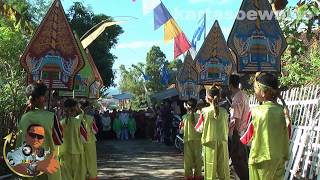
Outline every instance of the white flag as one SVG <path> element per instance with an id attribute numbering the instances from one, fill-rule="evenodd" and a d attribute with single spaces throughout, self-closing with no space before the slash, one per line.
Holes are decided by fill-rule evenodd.
<path id="1" fill-rule="evenodd" d="M 159 0 L 143 0 L 142 4 L 143 8 L 143 14 L 145 15 L 149 13 L 160 4 L 161 4 L 161 1 Z"/>

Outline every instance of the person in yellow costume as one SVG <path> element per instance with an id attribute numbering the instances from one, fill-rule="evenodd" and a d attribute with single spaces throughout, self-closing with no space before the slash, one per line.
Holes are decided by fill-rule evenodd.
<path id="1" fill-rule="evenodd" d="M 255 93 L 257 100 L 262 103 L 251 111 L 251 118 L 252 120 L 249 125 L 248 131 L 251 135 L 251 148 L 249 158 L 249 178 L 253 180 L 279 180 L 284 179 L 285 169 L 285 163 L 289 156 L 289 139 L 288 126 L 290 123 L 288 115 L 285 106 L 278 104 L 276 100 L 279 96 L 278 85 L 279 87 L 278 79 L 273 75 L 269 73 L 258 73 L 254 85 Z"/>
<path id="2" fill-rule="evenodd" d="M 117 139 L 120 139 L 121 128 L 121 124 L 120 119 L 121 112 L 118 112 L 116 116 L 113 123 L 113 131 L 115 132 Z"/>
<path id="3" fill-rule="evenodd" d="M 97 130 L 94 117 L 88 114 L 90 110 L 90 105 L 89 101 L 85 100 L 80 100 L 81 108 L 84 112 L 83 113 L 83 117 L 87 132 L 88 132 L 88 139 L 87 143 L 84 144 L 84 151 L 85 155 L 86 167 L 87 175 L 89 180 L 93 180 L 97 179 L 97 162 L 96 143 L 96 139 L 95 135 L 97 132 Z"/>
<path id="4" fill-rule="evenodd" d="M 182 118 L 182 122 L 181 129 L 183 131 L 184 137 L 183 135 L 184 145 L 184 163 L 185 179 L 191 180 L 192 179 L 203 179 L 202 174 L 201 145 L 201 134 L 197 132 L 196 133 L 195 127 L 196 123 L 199 118 L 199 113 L 198 115 L 195 111 L 196 105 L 196 101 L 195 99 L 191 99 L 186 102 L 185 105 L 187 112 Z M 194 170 L 194 175 L 193 172 L 193 168 Z"/>
<path id="5" fill-rule="evenodd" d="M 28 127 L 33 124 L 37 124 L 42 126 L 45 130 L 44 141 L 43 147 L 45 151 L 50 151 L 50 157 L 55 157 L 50 159 L 51 163 L 48 164 L 56 164 L 52 167 L 48 166 L 48 167 L 39 164 L 34 168 L 38 171 L 44 172 L 45 173 L 37 177 L 29 178 L 22 178 L 25 179 L 48 180 L 61 180 L 60 164 L 55 156 L 58 151 L 58 145 L 62 145 L 62 128 L 60 123 L 57 117 L 54 113 L 44 110 L 46 104 L 48 91 L 46 85 L 40 81 L 31 84 L 26 87 L 26 92 L 28 99 L 28 103 L 27 107 L 18 124 L 18 135 L 17 139 L 16 146 L 20 146 L 24 143 Z"/>
<path id="6" fill-rule="evenodd" d="M 128 128 L 130 135 L 132 139 L 135 139 L 136 126 L 136 122 L 135 120 L 132 112 L 129 112 Z"/>
<path id="7" fill-rule="evenodd" d="M 79 107 L 78 102 L 73 99 L 67 99 L 64 103 L 64 109 L 66 114 L 66 118 L 62 120 L 61 123 L 64 129 L 64 135 L 63 140 L 64 142 L 61 146 L 60 152 L 61 154 L 62 172 L 62 176 L 63 180 L 85 180 L 86 176 L 85 160 L 83 143 L 82 138 L 87 135 L 82 134 L 81 130 L 86 130 L 82 129 L 82 118 L 80 114 L 79 116 L 80 111 L 81 111 Z"/>
<path id="8" fill-rule="evenodd" d="M 223 108 L 218 106 L 218 101 L 220 98 L 220 91 L 218 87 L 214 86 L 207 92 L 207 100 L 210 105 L 209 107 L 203 108 L 203 115 L 204 119 L 203 126 L 203 131 L 202 135 L 201 140 L 204 150 L 204 178 L 207 180 L 219 179 L 220 180 L 229 180 L 230 178 L 229 162 L 228 145 L 228 115 L 227 111 Z"/>

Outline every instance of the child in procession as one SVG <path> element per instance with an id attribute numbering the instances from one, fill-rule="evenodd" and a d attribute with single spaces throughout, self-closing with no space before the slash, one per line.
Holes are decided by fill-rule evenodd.
<path id="1" fill-rule="evenodd" d="M 247 144 L 251 141 L 251 148 L 249 158 L 249 178 L 256 180 L 273 180 L 284 179 L 285 167 L 285 163 L 289 157 L 289 142 L 290 122 L 288 112 L 284 102 L 283 106 L 277 103 L 277 98 L 280 97 L 278 87 L 279 86 L 278 79 L 273 75 L 269 73 L 257 73 L 254 85 L 256 98 L 262 104 L 252 109 L 250 117 L 251 121 L 245 134 L 241 138 L 242 143 Z"/>
<path id="2" fill-rule="evenodd" d="M 204 178 L 207 180 L 219 179 L 222 180 L 229 180 L 230 178 L 229 162 L 228 145 L 228 115 L 227 111 L 223 108 L 218 106 L 218 102 L 220 98 L 220 90 L 217 86 L 213 86 L 207 93 L 207 102 L 211 105 L 203 109 L 203 131 L 202 135 L 201 140 L 204 150 Z"/>
<path id="3" fill-rule="evenodd" d="M 61 154 L 62 170 L 62 180 L 86 180 L 86 168 L 84 151 L 84 147 L 83 143 L 87 141 L 87 134 L 86 130 L 82 121 L 83 120 L 80 114 L 81 112 L 78 102 L 73 99 L 67 99 L 64 103 L 64 108 L 67 118 L 63 119 L 61 123 L 64 129 L 64 135 L 63 139 L 64 143 L 62 145 L 60 150 Z"/>
<path id="4" fill-rule="evenodd" d="M 25 139 L 28 127 L 33 124 L 37 124 L 43 127 L 45 131 L 44 138 L 44 143 L 43 147 L 46 151 L 50 151 L 50 155 L 58 153 L 58 148 L 62 143 L 62 127 L 57 117 L 54 113 L 44 110 L 47 102 L 48 91 L 46 86 L 43 82 L 39 81 L 31 84 L 27 86 L 26 91 L 27 96 L 29 100 L 27 106 L 26 110 L 18 124 L 18 136 L 16 144 L 17 146 L 21 146 L 25 141 Z M 44 174 L 37 177 L 37 179 L 50 180 L 60 180 L 61 178 L 60 164 L 56 158 L 53 158 L 51 164 L 54 166 L 44 166 L 40 163 L 36 166 L 36 170 L 44 172 Z M 22 179 L 28 179 L 27 177 Z"/>
<path id="5" fill-rule="evenodd" d="M 85 156 L 86 168 L 88 178 L 86 179 L 90 180 L 94 180 L 97 179 L 97 161 L 96 142 L 96 137 L 95 135 L 97 134 L 98 130 L 94 117 L 88 114 L 90 110 L 90 104 L 88 100 L 81 100 L 80 102 L 81 108 L 83 111 L 82 117 L 83 117 L 84 122 L 88 135 L 88 139 L 86 143 L 84 143 L 84 152 Z"/>
<path id="6" fill-rule="evenodd" d="M 196 113 L 196 100 L 193 99 L 186 101 L 185 106 L 187 113 L 182 117 L 183 123 L 182 121 L 181 130 L 183 131 L 184 137 L 183 135 L 184 145 L 184 161 L 185 179 L 191 180 L 192 179 L 202 179 L 202 173 L 201 168 L 202 170 L 201 149 L 201 134 L 197 132 L 196 133 L 195 126 L 196 122 L 199 118 L 199 114 Z M 194 173 L 193 175 L 193 171 L 194 169 Z"/>

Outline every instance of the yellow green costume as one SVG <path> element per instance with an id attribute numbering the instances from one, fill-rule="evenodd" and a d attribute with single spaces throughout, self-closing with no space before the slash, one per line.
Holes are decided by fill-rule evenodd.
<path id="1" fill-rule="evenodd" d="M 120 121 L 119 116 L 117 116 L 114 121 L 113 124 L 113 130 L 116 134 L 117 138 L 120 139 L 121 126 L 122 126 Z"/>
<path id="2" fill-rule="evenodd" d="M 63 180 L 85 180 L 86 174 L 85 160 L 83 143 L 80 137 L 80 127 L 83 116 L 79 115 L 76 117 L 72 117 L 68 119 L 63 119 L 61 123 L 64 128 L 64 135 L 63 139 L 64 143 L 61 146 L 60 152 L 61 154 L 61 162 L 62 176 Z"/>
<path id="3" fill-rule="evenodd" d="M 130 117 L 128 123 L 128 129 L 130 134 L 133 139 L 136 131 L 136 122 L 134 118 Z"/>
<path id="4" fill-rule="evenodd" d="M 251 148 L 249 158 L 249 173 L 250 179 L 259 180 L 273 180 L 284 179 L 285 167 L 285 161 L 288 160 L 289 154 L 289 140 L 288 131 L 282 106 L 278 104 L 271 102 L 266 102 L 261 105 L 257 107 L 252 110 L 252 122 L 254 130 Z"/>
<path id="5" fill-rule="evenodd" d="M 201 140 L 204 150 L 204 172 L 205 170 L 204 176 L 206 180 L 218 179 L 223 180 L 227 179 L 228 180 L 230 179 L 229 161 L 228 146 L 228 115 L 227 111 L 223 108 L 219 107 L 219 115 L 216 119 L 214 116 L 214 107 L 212 104 L 211 106 L 203 109 L 204 120 L 203 131 L 202 135 Z"/>
<path id="6" fill-rule="evenodd" d="M 94 119 L 94 117 L 86 114 L 83 117 L 87 132 L 88 132 L 88 139 L 87 143 L 84 144 L 84 151 L 85 155 L 86 167 L 87 172 L 90 179 L 93 179 L 97 177 L 97 162 L 96 143 L 96 138 L 92 128 Z"/>
<path id="7" fill-rule="evenodd" d="M 16 146 L 21 146 L 25 140 L 25 133 L 27 132 L 27 128 L 32 124 L 38 124 L 44 127 L 45 131 L 45 138 L 44 143 L 42 147 L 47 151 L 53 152 L 54 150 L 58 151 L 58 147 L 54 142 L 52 133 L 53 131 L 55 117 L 54 113 L 48 111 L 37 109 L 36 110 L 27 112 L 28 113 L 23 114 L 23 115 L 18 125 L 18 130 L 19 134 L 18 136 Z M 56 173 L 52 174 L 44 174 L 40 176 L 33 178 L 24 178 L 22 179 L 27 179 L 48 180 L 61 180 L 61 173 L 60 168 Z"/>
<path id="8" fill-rule="evenodd" d="M 193 168 L 195 173 L 194 175 L 195 177 L 198 176 L 198 177 L 202 176 L 202 170 L 201 172 L 202 167 L 201 152 L 201 134 L 195 131 L 195 127 L 196 123 L 199 118 L 198 114 L 194 113 L 194 119 L 192 119 L 192 114 L 186 114 L 182 117 L 183 121 L 183 128 L 184 138 L 183 136 L 184 142 L 184 163 L 185 177 L 192 177 L 193 175 Z"/>

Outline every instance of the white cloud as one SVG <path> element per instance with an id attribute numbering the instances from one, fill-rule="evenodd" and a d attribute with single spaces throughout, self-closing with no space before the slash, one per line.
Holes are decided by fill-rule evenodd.
<path id="1" fill-rule="evenodd" d="M 214 3 L 218 4 L 216 3 L 221 4 L 225 4 L 231 2 L 231 0 L 221 0 L 217 1 L 211 0 L 189 0 L 189 3 L 193 4 L 204 3 Z"/>
<path id="2" fill-rule="evenodd" d="M 135 41 L 131 42 L 123 43 L 118 44 L 116 48 L 124 49 L 125 48 L 135 49 L 142 48 L 146 48 L 150 47 L 154 45 L 160 45 L 162 41 L 158 40 L 160 41 Z"/>

